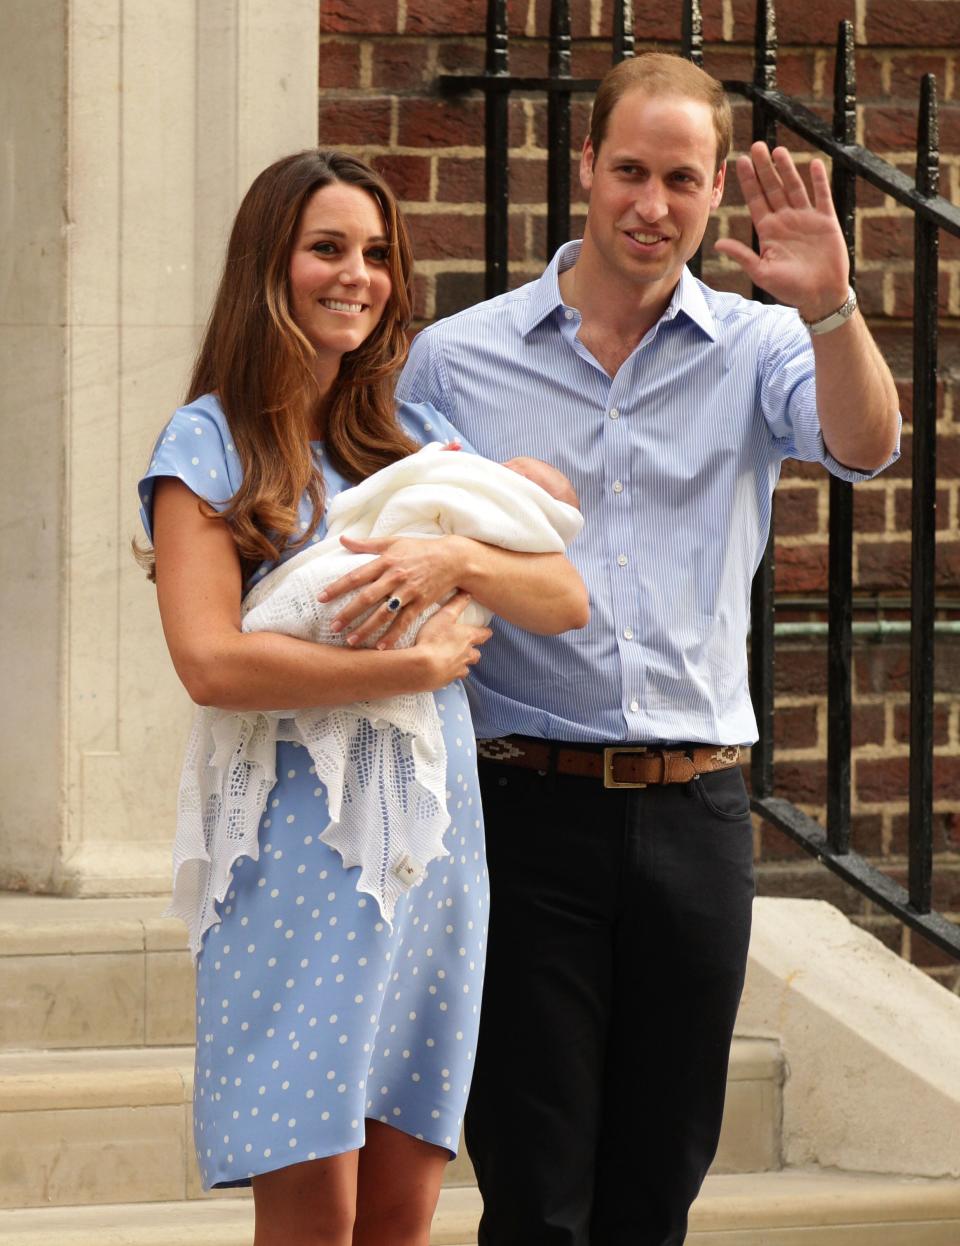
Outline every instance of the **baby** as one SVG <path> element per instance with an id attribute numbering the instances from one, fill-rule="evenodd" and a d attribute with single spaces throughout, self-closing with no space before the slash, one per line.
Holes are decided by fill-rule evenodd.
<path id="1" fill-rule="evenodd" d="M 178 807 L 178 842 L 204 843 L 206 858 L 193 866 L 212 875 L 210 893 L 221 902 L 229 886 L 233 862 L 240 856 L 258 856 L 258 827 L 275 779 L 276 743 L 294 740 L 308 751 L 318 783 L 325 785 L 330 821 L 319 837 L 340 853 L 347 867 L 360 866 L 357 889 L 372 895 L 388 923 L 400 896 L 423 876 L 427 863 L 444 852 L 443 833 L 447 825 L 446 754 L 435 696 L 424 692 L 347 705 L 278 712 L 231 712 L 207 707 L 197 711 L 182 773 Z M 243 631 L 274 631 L 321 643 L 344 645 L 345 637 L 330 627 L 353 593 L 322 602 L 319 594 L 345 574 L 378 555 L 349 553 L 340 542 L 341 535 L 360 540 L 404 535 L 431 539 L 453 533 L 521 552 L 562 553 L 584 524 L 573 488 L 562 472 L 536 459 L 520 457 L 501 465 L 474 455 L 451 453 L 435 442 L 335 496 L 327 510 L 327 535 L 272 570 L 248 592 L 242 604 Z M 176 871 L 171 911 L 188 922 L 194 951 L 213 915 L 197 920 L 188 896 L 195 885 L 189 874 Z M 397 644 L 412 645 L 421 624 L 440 606 L 435 605 L 412 619 Z M 460 620 L 485 625 L 491 612 L 470 601 Z M 393 801 L 389 819 L 382 812 L 385 791 Z M 364 642 L 374 646 L 388 623 Z"/>
<path id="2" fill-rule="evenodd" d="M 377 537 L 410 536 L 427 538 L 455 534 L 523 552 L 561 552 L 583 526 L 577 496 L 569 478 L 548 463 L 522 455 L 500 465 L 475 455 L 443 453 L 460 448 L 454 442 L 442 447 L 435 443 L 383 469 L 334 498 L 327 511 L 327 539 L 309 546 L 270 572 L 247 594 L 242 607 L 244 631 L 272 630 L 322 643 L 341 644 L 344 638 L 329 627 L 355 594 L 347 593 L 328 601 L 318 598 L 323 589 L 378 555 L 348 552 L 339 541 L 343 535 L 362 540 Z M 491 613 L 473 601 L 459 618 L 469 625 L 486 625 Z M 398 648 L 412 644 L 421 625 L 434 612 L 436 606 L 417 617 L 398 640 Z M 365 640 L 367 647 L 376 644 L 389 622 Z M 352 621 L 357 626 L 366 614 Z"/>

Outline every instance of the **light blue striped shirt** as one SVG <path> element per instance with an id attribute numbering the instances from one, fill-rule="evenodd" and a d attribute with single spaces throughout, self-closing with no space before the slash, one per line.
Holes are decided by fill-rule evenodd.
<path id="1" fill-rule="evenodd" d="M 568 552 L 590 591 L 591 619 L 587 628 L 557 637 L 535 637 L 499 620 L 468 683 L 478 737 L 514 734 L 578 741 L 698 741 L 730 745 L 755 741 L 756 725 L 748 689 L 746 651 L 751 581 L 765 547 L 771 516 L 771 497 L 784 457 L 820 462 L 847 481 L 869 478 L 837 463 L 826 450 L 816 412 L 813 357 L 807 333 L 795 311 L 709 290 L 686 270 L 665 313 L 611 378 L 578 339 L 579 313 L 562 302 L 557 275 L 576 261 L 580 243 L 563 246 L 540 279 L 428 327 L 416 337 L 397 397 L 435 404 L 477 452 L 498 460 L 521 454 L 540 457 L 566 472 L 577 490 L 587 524 Z"/>

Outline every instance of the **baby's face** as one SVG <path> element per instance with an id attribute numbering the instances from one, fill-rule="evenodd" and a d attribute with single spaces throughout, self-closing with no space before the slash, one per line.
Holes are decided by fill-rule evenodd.
<path id="1" fill-rule="evenodd" d="M 549 487 L 549 476 L 552 470 L 544 462 L 526 457 L 517 457 L 507 461 L 503 465 L 513 471 L 550 492 L 553 492 Z"/>
<path id="2" fill-rule="evenodd" d="M 579 501 L 570 480 L 560 471 L 544 461 L 527 456 L 519 456 L 503 463 L 506 467 L 541 487 L 556 500 L 560 501 L 579 509 Z"/>

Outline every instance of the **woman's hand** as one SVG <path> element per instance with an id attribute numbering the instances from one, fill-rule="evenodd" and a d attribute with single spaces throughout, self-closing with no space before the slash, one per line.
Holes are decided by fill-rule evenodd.
<path id="1" fill-rule="evenodd" d="M 434 538 L 397 537 L 362 540 L 341 536 L 341 543 L 350 553 L 372 553 L 381 555 L 331 584 L 319 597 L 327 602 L 349 592 L 357 593 L 331 625 L 334 631 L 347 633 L 346 644 L 357 647 L 390 620 L 391 625 L 378 642 L 377 649 L 390 649 L 411 621 L 428 607 L 442 600 L 459 587 L 459 577 L 463 569 L 465 539 L 450 535 Z M 358 627 L 352 625 L 369 610 L 370 614 Z M 388 609 L 387 602 L 398 599 L 400 607 Z"/>
<path id="2" fill-rule="evenodd" d="M 459 618 L 471 598 L 468 593 L 458 592 L 420 628 L 414 648 L 427 656 L 436 672 L 436 682 L 431 691 L 444 687 L 455 680 L 466 678 L 470 668 L 480 660 L 479 648 L 493 635 L 491 629 L 460 624 Z"/>

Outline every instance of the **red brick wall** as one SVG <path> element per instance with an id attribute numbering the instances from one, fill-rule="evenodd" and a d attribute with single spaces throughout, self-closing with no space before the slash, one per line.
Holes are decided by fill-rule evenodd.
<path id="1" fill-rule="evenodd" d="M 479 95 L 441 98 L 434 85 L 437 74 L 482 70 L 486 0 L 321 0 L 319 138 L 370 158 L 384 171 L 404 202 L 418 254 L 416 312 L 422 323 L 483 298 L 483 106 Z M 960 0 L 811 0 L 779 5 L 779 85 L 821 112 L 830 106 L 837 22 L 856 19 L 859 140 L 912 175 L 919 75 L 934 72 L 941 104 L 942 194 L 960 202 Z M 901 386 L 905 427 L 901 462 L 856 492 L 855 584 L 859 598 L 902 598 L 909 586 L 910 422 L 912 231 L 910 214 L 861 182 L 858 201 L 858 285 L 862 303 Z M 905 875 L 909 660 L 907 644 L 888 640 L 856 644 L 853 782 L 854 846 L 899 876 Z M 825 643 L 780 640 L 777 647 L 777 790 L 821 818 L 825 801 Z M 960 601 L 960 239 L 942 238 L 937 594 Z M 935 906 L 960 917 L 960 640 L 959 636 L 939 638 L 936 651 Z M 767 826 L 757 829 L 758 885 L 764 893 L 826 897 L 954 988 L 960 988 L 960 968 L 880 912 Z M 511 280 L 516 285 L 540 272 L 545 261 L 546 104 L 533 96 L 510 101 Z M 827 487 L 821 470 L 795 465 L 785 470 L 777 501 L 777 591 L 807 599 L 827 591 Z M 705 66 L 720 78 L 750 78 L 754 0 L 704 0 Z M 610 64 L 610 0 L 572 0 L 574 74 L 598 77 Z M 512 71 L 545 72 L 549 0 L 517 0 L 510 6 Z M 716 236 L 748 237 L 749 227 L 732 177 L 725 201 L 708 230 L 703 277 L 715 286 L 748 292 L 740 272 L 709 253 Z M 680 5 L 669 0 L 636 3 L 638 47 L 677 48 Z M 587 126 L 588 104 L 573 104 L 573 143 L 578 147 Z M 909 618 L 907 610 L 857 610 L 856 621 Z M 736 144 L 749 142 L 749 108 L 737 106 Z M 585 206 L 576 184 L 573 153 L 573 234 L 581 227 Z M 822 620 L 823 614 L 807 610 L 779 615 L 794 620 Z M 804 159 L 804 146 L 783 137 Z M 960 608 L 938 616 L 960 620 Z"/>

